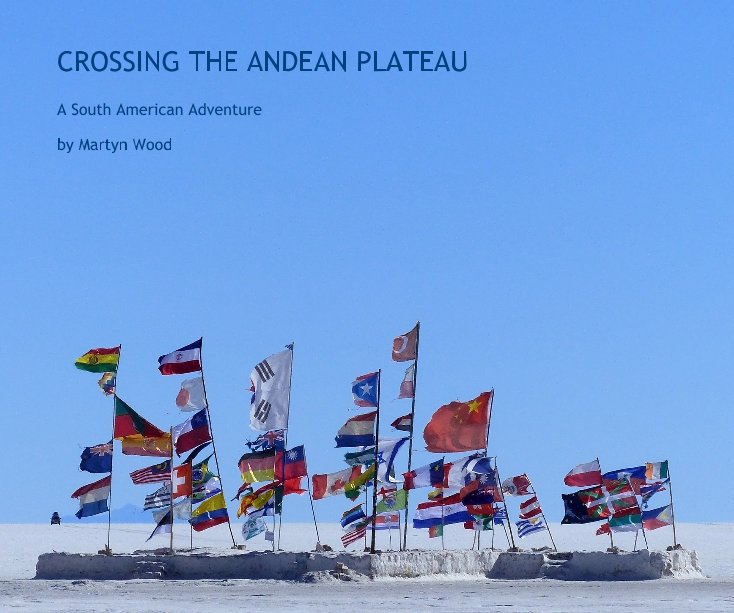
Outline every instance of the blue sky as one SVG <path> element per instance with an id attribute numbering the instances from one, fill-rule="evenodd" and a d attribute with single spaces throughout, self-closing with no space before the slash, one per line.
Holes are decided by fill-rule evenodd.
<path id="1" fill-rule="evenodd" d="M 733 488 L 727 453 L 731 438 L 732 321 L 733 66 L 732 7 L 726 3 L 568 4 L 502 3 L 371 3 L 369 8 L 332 2 L 247 6 L 223 2 L 211 7 L 135 2 L 113 7 L 51 2 L 3 7 L 3 147 L 3 343 L 0 349 L 6 461 L 14 467 L 24 506 L 3 505 L 0 521 L 46 521 L 52 510 L 75 512 L 70 492 L 93 478 L 76 470 L 82 447 L 109 439 L 112 403 L 100 394 L 95 376 L 75 370 L 73 360 L 91 347 L 123 344 L 118 393 L 161 429 L 184 420 L 173 403 L 182 378 L 159 376 L 156 357 L 203 336 L 205 372 L 226 494 L 240 485 L 236 463 L 249 436 L 249 373 L 255 363 L 295 341 L 290 442 L 305 443 L 311 472 L 332 472 L 344 466 L 332 436 L 353 412 L 349 384 L 356 376 L 382 367 L 385 422 L 407 412 L 409 402 L 393 400 L 405 368 L 390 361 L 391 338 L 423 322 L 417 402 L 417 432 L 440 404 L 497 389 L 489 444 L 504 476 L 528 472 L 550 520 L 562 517 L 563 475 L 576 464 L 599 456 L 605 471 L 669 458 L 676 496 L 676 518 L 685 521 L 732 521 L 729 508 L 709 501 Z M 62 49 L 197 49 L 226 49 L 467 50 L 470 66 L 465 73 L 218 73 L 62 74 L 55 65 Z M 57 118 L 59 103 L 79 103 L 261 104 L 260 118 Z M 174 138 L 171 153 L 57 153 L 56 138 L 134 138 Z M 127 474 L 148 460 L 116 456 L 112 507 L 140 503 L 150 488 L 131 485 Z M 319 521 L 336 521 L 346 500 L 316 502 Z M 285 519 L 308 520 L 308 500 L 288 498 Z M 434 460 L 417 437 L 414 466 Z"/>

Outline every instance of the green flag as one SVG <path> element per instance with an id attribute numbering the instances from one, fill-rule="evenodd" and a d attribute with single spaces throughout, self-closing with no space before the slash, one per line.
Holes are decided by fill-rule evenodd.
<path id="1" fill-rule="evenodd" d="M 385 495 L 384 495 L 383 499 L 376 504 L 376 511 L 378 514 L 386 512 L 402 510 L 406 508 L 407 502 L 407 492 L 403 488 L 396 491 Z"/>

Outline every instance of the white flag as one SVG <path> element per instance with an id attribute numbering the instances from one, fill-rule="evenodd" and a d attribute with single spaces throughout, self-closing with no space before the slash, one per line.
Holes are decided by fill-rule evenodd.
<path id="1" fill-rule="evenodd" d="M 292 350 L 288 348 L 267 358 L 255 366 L 251 374 L 251 378 L 253 394 L 251 403 L 250 424 L 252 429 L 262 431 L 286 428 L 288 423 L 291 369 L 292 365 Z"/>
<path id="2" fill-rule="evenodd" d="M 191 378 L 182 382 L 181 388 L 176 398 L 176 406 L 183 411 L 194 411 L 206 408 L 206 404 L 203 381 L 201 377 Z"/>
<path id="3" fill-rule="evenodd" d="M 189 520 L 191 517 L 192 506 L 190 498 L 186 497 L 173 505 L 173 517 L 177 519 Z M 170 510 L 170 506 L 169 508 L 153 512 L 154 522 L 159 523 Z M 165 530 L 165 532 L 170 532 L 170 528 L 169 530 Z"/>

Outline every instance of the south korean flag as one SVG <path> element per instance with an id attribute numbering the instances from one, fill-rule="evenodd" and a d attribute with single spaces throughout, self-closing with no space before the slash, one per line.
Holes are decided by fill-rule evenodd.
<path id="1" fill-rule="evenodd" d="M 288 420 L 292 358 L 292 345 L 285 350 L 272 355 L 256 365 L 251 374 L 251 389 L 253 393 L 251 402 L 250 425 L 252 429 L 262 431 L 287 428 Z"/>

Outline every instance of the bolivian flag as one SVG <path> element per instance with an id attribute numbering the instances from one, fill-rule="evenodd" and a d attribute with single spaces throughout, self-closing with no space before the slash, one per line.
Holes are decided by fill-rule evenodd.
<path id="1" fill-rule="evenodd" d="M 101 348 L 91 349 L 75 361 L 75 366 L 79 369 L 91 372 L 101 373 L 108 372 L 116 372 L 118 366 L 120 354 L 120 346 L 112 348 Z"/>

